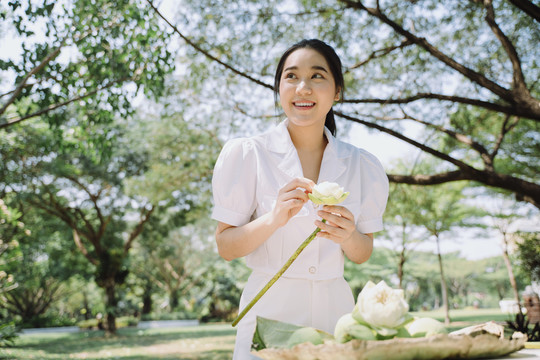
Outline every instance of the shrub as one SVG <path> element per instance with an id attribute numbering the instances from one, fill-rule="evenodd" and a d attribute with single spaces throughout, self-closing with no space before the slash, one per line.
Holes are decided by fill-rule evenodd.
<path id="1" fill-rule="evenodd" d="M 21 330 L 16 326 L 14 321 L 9 321 L 11 322 L 1 323 L 0 326 L 0 348 L 5 347 L 12 346 L 15 339 L 18 335 L 16 334 Z"/>
<path id="2" fill-rule="evenodd" d="M 147 321 L 162 320 L 190 320 L 197 319 L 197 314 L 192 312 L 186 311 L 178 311 L 180 312 L 160 313 L 155 313 L 145 314 L 141 316 L 141 320 Z"/>
<path id="3" fill-rule="evenodd" d="M 97 320 L 99 319 L 91 319 L 80 321 L 77 325 L 81 330 L 102 329 L 106 323 L 105 319 Z M 118 317 L 116 320 L 116 324 L 117 328 L 130 327 L 138 325 L 139 319 L 134 317 Z"/>

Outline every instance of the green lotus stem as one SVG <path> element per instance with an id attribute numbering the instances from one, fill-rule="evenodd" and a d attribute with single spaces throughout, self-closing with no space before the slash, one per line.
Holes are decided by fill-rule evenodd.
<path id="1" fill-rule="evenodd" d="M 321 230 L 318 226 L 305 241 L 301 244 L 287 261 L 278 272 L 277 272 L 251 301 L 242 311 L 232 323 L 233 327 L 237 325 L 238 323 L 246 314 L 258 301 L 268 290 L 282 275 L 290 266 L 296 259 L 299 255 L 315 237 L 316 235 Z M 322 222 L 324 223 L 327 221 L 323 218 Z"/>

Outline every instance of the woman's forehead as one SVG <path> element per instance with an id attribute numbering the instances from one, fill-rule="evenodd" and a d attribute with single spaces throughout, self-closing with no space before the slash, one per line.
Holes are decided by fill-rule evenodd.
<path id="1" fill-rule="evenodd" d="M 329 72 L 329 67 L 327 62 L 324 56 L 317 51 L 313 49 L 307 48 L 300 48 L 291 53 L 287 58 L 284 64 L 284 71 L 290 70 L 305 69 L 314 69 Z"/>

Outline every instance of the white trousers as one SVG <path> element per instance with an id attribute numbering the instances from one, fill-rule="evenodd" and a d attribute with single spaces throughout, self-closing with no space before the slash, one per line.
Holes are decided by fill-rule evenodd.
<path id="1" fill-rule="evenodd" d="M 250 353 L 252 340 L 256 324 L 256 316 L 262 317 L 303 326 L 310 326 L 333 334 L 336 323 L 341 316 L 352 311 L 355 303 L 351 289 L 343 277 L 326 280 L 311 280 L 282 277 L 265 293 L 257 303 L 238 324 L 233 360 L 239 360 L 258 359 Z M 254 271 L 249 278 L 240 300 L 240 311 L 248 304 L 273 276 L 265 273 Z"/>

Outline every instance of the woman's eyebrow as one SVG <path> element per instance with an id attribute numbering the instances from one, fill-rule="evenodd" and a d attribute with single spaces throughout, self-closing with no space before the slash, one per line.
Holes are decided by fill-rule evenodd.
<path id="1" fill-rule="evenodd" d="M 317 66 L 312 66 L 312 69 L 317 70 L 323 71 L 328 73 L 328 71 L 326 70 L 327 69 L 321 66 L 319 66 L 315 65 Z"/>
<path id="2" fill-rule="evenodd" d="M 322 66 L 315 65 L 311 67 L 311 69 L 316 70 L 324 71 L 324 72 L 328 73 L 327 69 Z M 298 70 L 298 67 L 296 66 L 292 66 L 283 70 L 285 73 L 285 71 Z"/>

